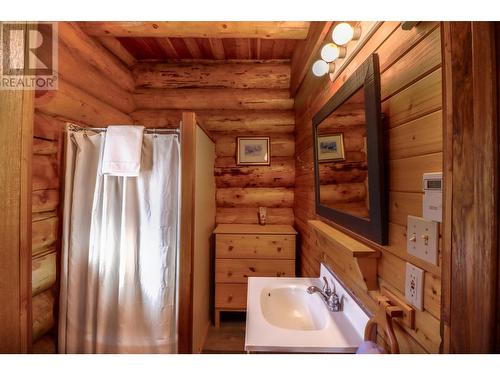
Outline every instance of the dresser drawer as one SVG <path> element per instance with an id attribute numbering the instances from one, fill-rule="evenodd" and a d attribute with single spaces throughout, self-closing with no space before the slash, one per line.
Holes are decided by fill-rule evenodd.
<path id="1" fill-rule="evenodd" d="M 295 235 L 258 235 L 216 234 L 216 258 L 259 258 L 257 259 L 268 258 L 295 259 Z"/>
<path id="2" fill-rule="evenodd" d="M 247 284 L 226 284 L 216 283 L 215 300 L 215 307 L 218 309 L 239 309 L 244 310 L 246 309 L 247 293 Z"/>
<path id="3" fill-rule="evenodd" d="M 295 260 L 277 260 L 241 259 L 216 259 L 216 282 L 231 283 L 247 283 L 247 277 L 295 277 Z"/>

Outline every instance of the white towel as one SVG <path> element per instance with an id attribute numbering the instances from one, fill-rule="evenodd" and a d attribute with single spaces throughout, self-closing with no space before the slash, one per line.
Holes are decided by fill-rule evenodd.
<path id="1" fill-rule="evenodd" d="M 142 142 L 144 130 L 144 126 L 138 126 L 120 125 L 118 126 L 110 126 L 107 128 L 104 148 L 104 152 L 102 164 L 102 173 L 114 176 L 138 176 L 140 171 L 141 159 Z"/>
<path id="2" fill-rule="evenodd" d="M 357 351 L 356 354 L 382 354 L 383 352 L 378 346 L 378 345 L 370 341 L 365 341 L 363 342 L 362 342 Z"/>

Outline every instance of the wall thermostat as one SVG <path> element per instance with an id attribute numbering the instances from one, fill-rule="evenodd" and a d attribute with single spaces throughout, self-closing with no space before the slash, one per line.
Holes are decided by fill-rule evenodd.
<path id="1" fill-rule="evenodd" d="M 442 201 L 443 183 L 442 172 L 435 173 L 427 173 L 423 174 L 423 189 L 424 193 L 423 202 L 423 216 L 426 220 L 430 220 L 438 222 L 442 222 Z"/>

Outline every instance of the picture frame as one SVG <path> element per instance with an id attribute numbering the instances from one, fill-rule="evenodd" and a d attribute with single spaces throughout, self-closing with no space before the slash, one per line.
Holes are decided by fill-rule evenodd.
<path id="1" fill-rule="evenodd" d="M 322 135 L 318 135 L 317 140 L 317 159 L 319 163 L 329 162 L 334 161 L 345 161 L 345 155 L 343 133 L 336 133 L 334 134 Z"/>
<path id="2" fill-rule="evenodd" d="M 237 165 L 270 165 L 270 137 L 237 137 L 237 144 L 236 153 Z"/>

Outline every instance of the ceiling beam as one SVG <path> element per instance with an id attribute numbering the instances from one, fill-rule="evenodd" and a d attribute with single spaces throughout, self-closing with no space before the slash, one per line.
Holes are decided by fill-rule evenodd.
<path id="1" fill-rule="evenodd" d="M 290 93 L 292 97 L 294 96 L 300 86 L 306 75 L 308 70 L 312 64 L 312 61 L 318 57 L 314 54 L 319 48 L 333 24 L 331 21 L 325 22 L 320 22 L 316 21 L 311 23 L 307 39 L 299 43 L 296 48 L 292 57 L 291 64 Z"/>
<path id="2" fill-rule="evenodd" d="M 275 39 L 290 39 L 305 40 L 308 34 L 310 22 L 297 21 L 261 22 L 184 22 L 133 22 L 119 21 L 115 22 L 107 21 L 97 21 L 95 22 L 79 22 L 79 26 L 89 35 L 94 36 L 137 37 L 178 37 L 182 38 L 186 37 L 205 38 L 252 38 Z"/>

